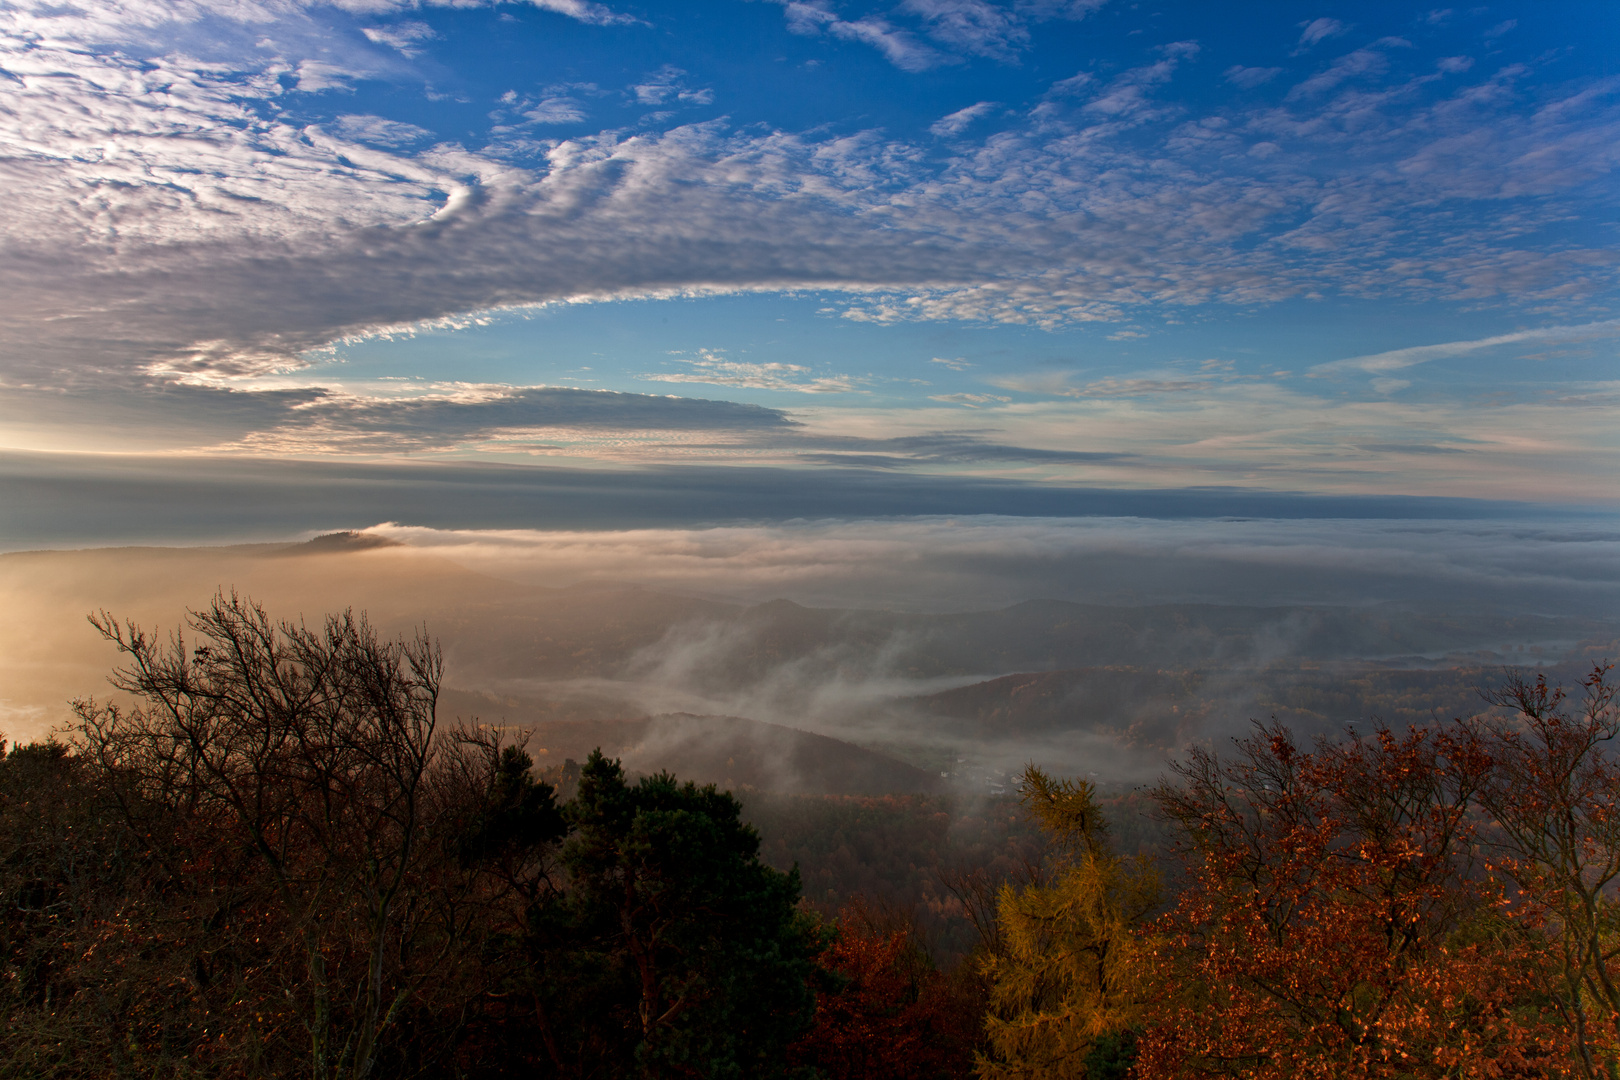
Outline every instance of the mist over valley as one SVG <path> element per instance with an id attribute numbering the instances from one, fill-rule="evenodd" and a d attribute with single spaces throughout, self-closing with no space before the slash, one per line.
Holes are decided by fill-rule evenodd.
<path id="1" fill-rule="evenodd" d="M 1279 561 L 1290 566 L 1289 592 L 1340 597 L 1357 586 L 1369 593 L 1366 603 L 1230 603 L 1208 552 L 1168 550 L 1189 526 L 1163 525 L 1156 535 L 1165 550 L 1111 576 L 1113 592 L 1153 592 L 1151 604 L 1100 603 L 1046 596 L 952 611 L 950 592 L 920 591 L 920 580 L 978 595 L 1040 585 L 1005 574 L 990 539 L 1014 549 L 1030 537 L 1023 521 L 868 525 L 872 554 L 818 567 L 801 559 L 825 526 L 775 527 L 728 540 L 721 558 L 667 557 L 651 542 L 640 576 L 609 542 L 593 564 L 586 538 L 548 535 L 519 546 L 510 535 L 432 545 L 407 529 L 327 534 L 305 542 L 213 548 L 98 549 L 0 554 L 0 593 L 17 614 L 2 633 L 0 724 L 16 738 L 38 737 L 66 720 L 69 699 L 101 695 L 115 655 L 83 620 L 100 609 L 166 633 L 219 590 L 241 592 L 281 618 L 313 618 L 352 607 L 391 635 L 423 626 L 442 642 L 448 662 L 444 712 L 531 733 L 536 754 L 554 764 L 601 746 L 640 772 L 662 769 L 731 787 L 800 794 L 995 793 L 1025 763 L 1038 760 L 1122 790 L 1157 778 L 1168 761 L 1191 745 L 1213 745 L 1273 715 L 1309 738 L 1380 718 L 1396 727 L 1478 709 L 1477 690 L 1506 667 L 1528 665 L 1560 673 L 1616 651 L 1617 619 L 1519 609 L 1492 585 L 1493 564 L 1554 554 L 1541 571 L 1568 590 L 1613 590 L 1612 578 L 1592 575 L 1593 548 L 1618 544 L 1608 533 L 1563 537 L 1504 529 L 1487 560 L 1455 559 L 1450 572 L 1402 602 L 1387 531 L 1351 558 L 1322 548 L 1316 531 L 1267 522 Z M 1096 559 L 1095 532 L 1074 532 L 1069 548 L 1045 559 L 1052 592 L 1084 593 L 1090 582 L 1061 575 Z M 953 527 L 980 549 L 976 566 L 945 545 L 914 546 L 886 588 L 876 586 L 917 529 L 949 535 Z M 1197 526 L 1212 543 L 1235 543 L 1254 531 L 1254 522 L 1210 522 Z M 1204 602 L 1164 602 L 1164 594 L 1202 569 Z M 842 607 L 770 595 L 777 589 L 807 599 L 866 591 L 872 604 Z M 699 531 L 684 537 L 689 548 L 721 542 Z M 724 566 L 745 568 L 723 593 Z M 1241 563 L 1227 594 L 1244 589 Z"/>

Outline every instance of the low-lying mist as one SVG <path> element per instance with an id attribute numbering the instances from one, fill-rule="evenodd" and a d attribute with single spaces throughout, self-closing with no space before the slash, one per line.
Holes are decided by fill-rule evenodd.
<path id="1" fill-rule="evenodd" d="M 644 529 L 607 532 L 518 530 L 450 531 L 386 524 L 367 530 L 493 575 L 536 585 L 624 582 L 749 604 L 784 598 L 810 606 L 945 612 L 984 609 L 1040 598 L 1117 605 L 1203 603 L 1243 605 L 1409 603 L 1459 611 L 1493 607 L 1550 614 L 1610 617 L 1620 606 L 1620 520 L 1550 521 L 1544 525 L 1478 520 L 1038 518 L 979 517 L 809 522 L 696 529 Z"/>
<path id="2" fill-rule="evenodd" d="M 67 721 L 69 698 L 106 694 L 105 675 L 118 656 L 83 620 L 98 609 L 168 633 L 218 589 L 238 589 L 280 617 L 313 619 L 347 608 L 365 611 L 385 634 L 425 628 L 443 642 L 448 662 L 447 712 L 530 730 L 542 763 L 603 746 L 638 768 L 670 767 L 722 782 L 788 791 L 995 790 L 1026 760 L 1124 785 L 1151 779 L 1181 747 L 1240 731 L 1251 718 L 1275 715 L 1308 732 L 1328 732 L 1375 716 L 1400 724 L 1477 707 L 1474 691 L 1512 663 L 1560 669 L 1619 652 L 1620 528 L 1479 522 L 1046 520 L 971 517 L 612 532 L 446 532 L 392 525 L 303 543 L 210 548 L 136 548 L 0 554 L 0 730 L 27 740 Z"/>

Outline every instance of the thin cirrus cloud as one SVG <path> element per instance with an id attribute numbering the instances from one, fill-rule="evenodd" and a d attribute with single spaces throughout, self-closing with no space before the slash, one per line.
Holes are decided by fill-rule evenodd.
<path id="1" fill-rule="evenodd" d="M 615 10 L 609 6 L 584 0 L 511 0 L 520 3 L 528 3 L 539 9 L 560 14 L 587 24 L 604 26 L 634 23 L 638 21 L 635 17 Z M 362 10 L 372 10 L 393 5 L 404 6 L 404 0 L 347 0 Z M 466 0 L 425 0 L 430 4 L 443 4 L 449 6 L 461 6 L 466 4 Z M 346 0 L 328 0 L 343 5 Z"/>
<path id="2" fill-rule="evenodd" d="M 1300 50 L 1306 50 L 1325 40 L 1341 36 L 1350 29 L 1347 25 L 1336 19 L 1328 17 L 1320 17 L 1301 24 L 1301 32 L 1296 48 Z"/>
<path id="3" fill-rule="evenodd" d="M 1124 398 L 1148 395 L 1187 394 L 1210 389 L 1215 384 L 1207 380 L 1166 378 L 1129 378 L 1107 377 L 1077 384 L 1068 372 L 1049 373 L 995 377 L 990 380 L 994 385 L 1024 393 L 1071 398 Z"/>
<path id="4" fill-rule="evenodd" d="M 1083 451 L 1025 446 L 1001 442 L 982 432 L 956 431 L 879 438 L 792 431 L 781 436 L 762 436 L 774 445 L 798 451 L 799 456 L 826 464 L 838 464 L 864 468 L 894 469 L 924 466 L 1018 463 L 1053 465 L 1092 465 L 1130 461 L 1139 456 L 1125 451 Z"/>
<path id="5" fill-rule="evenodd" d="M 628 89 L 638 104 L 654 106 L 677 103 L 699 105 L 712 103 L 714 96 L 712 90 L 705 88 L 692 88 L 686 81 L 687 72 L 671 65 L 665 65 L 645 78 L 642 82 L 633 85 Z"/>
<path id="6" fill-rule="evenodd" d="M 1196 42 L 1184 41 L 1162 46 L 1163 58 L 1155 63 L 1131 69 L 1113 78 L 1098 95 L 1083 105 L 1085 111 L 1119 119 L 1142 119 L 1141 113 L 1159 113 L 1160 107 L 1153 97 L 1153 88 L 1170 80 L 1182 63 L 1197 56 L 1201 48 Z"/>
<path id="7" fill-rule="evenodd" d="M 1300 82 L 1290 89 L 1289 98 L 1296 99 L 1323 94 L 1351 81 L 1381 76 L 1388 70 L 1389 60 L 1383 47 L 1369 47 L 1355 50 L 1335 59 L 1326 69 Z"/>
<path id="8" fill-rule="evenodd" d="M 930 395 L 929 400 L 946 403 L 958 404 L 970 408 L 975 408 L 987 405 L 1007 403 L 1012 399 L 1005 396 L 977 393 L 955 393 L 951 394 Z"/>
<path id="9" fill-rule="evenodd" d="M 845 20 L 838 15 L 827 0 L 777 0 L 783 5 L 790 32 L 807 36 L 826 34 L 842 40 L 861 43 L 875 48 L 897 67 L 908 72 L 918 72 L 960 60 L 931 48 L 905 29 L 899 29 L 879 16 L 868 16 L 853 20 Z"/>
<path id="10" fill-rule="evenodd" d="M 846 393 L 855 389 L 857 380 L 845 375 L 818 375 L 804 365 L 781 362 L 754 362 L 729 360 L 717 351 L 703 349 L 694 357 L 676 357 L 675 362 L 686 365 L 686 370 L 645 373 L 639 377 L 648 381 L 701 384 L 813 394 Z"/>
<path id="11" fill-rule="evenodd" d="M 391 395 L 308 387 L 251 391 L 186 385 L 149 388 L 146 396 L 108 389 L 91 402 L 109 424 L 154 427 L 141 449 L 217 453 L 348 455 L 441 452 L 468 448 L 601 459 L 645 465 L 675 456 L 684 460 L 724 462 L 743 454 L 750 460 L 894 470 L 956 465 L 1017 463 L 1064 466 L 1127 462 L 1140 455 L 1119 451 L 1083 451 L 1015 444 L 991 431 L 936 431 L 877 437 L 813 429 L 781 409 L 721 400 L 558 387 L 451 383 L 412 387 Z M 85 400 L 27 391 L 0 396 L 0 422 L 13 427 L 52 419 L 52 412 L 85 407 Z M 768 370 L 738 376 L 768 383 L 784 375 Z M 977 402 L 1007 402 L 1001 395 L 963 395 Z"/>
<path id="12" fill-rule="evenodd" d="M 421 55 L 423 43 L 437 36 L 431 27 L 424 23 L 412 20 L 389 26 L 363 27 L 361 32 L 369 41 L 393 47 L 409 59 Z"/>
<path id="13" fill-rule="evenodd" d="M 1409 347 L 1318 364 L 1309 369 L 1312 375 L 1323 376 L 1353 372 L 1377 374 L 1404 369 L 1432 361 L 1453 358 L 1508 345 L 1531 344 L 1572 344 L 1597 340 L 1610 340 L 1620 337 L 1620 320 L 1606 320 L 1579 325 L 1542 327 L 1477 339 Z"/>
<path id="14" fill-rule="evenodd" d="M 1251 67 L 1240 65 L 1234 65 L 1223 71 L 1223 77 L 1229 82 L 1246 89 L 1252 89 L 1271 81 L 1281 74 L 1283 69 L 1279 67 Z"/>
<path id="15" fill-rule="evenodd" d="M 980 119 L 996 111 L 999 103 L 987 101 L 981 101 L 946 115 L 929 127 L 930 133 L 942 137 L 951 137 L 959 135 Z"/>
<path id="16" fill-rule="evenodd" d="M 782 5 L 790 32 L 807 36 L 825 36 L 873 47 L 901 71 L 916 72 L 963 63 L 967 58 L 980 57 L 1006 64 L 1016 64 L 1031 45 L 1033 25 L 1054 20 L 1081 20 L 1104 6 L 1108 0 L 1026 0 L 1009 6 L 982 0 L 904 0 L 886 14 L 871 13 L 851 19 L 843 18 L 832 0 L 773 0 Z M 909 19 L 909 24 L 895 25 L 886 15 Z"/>

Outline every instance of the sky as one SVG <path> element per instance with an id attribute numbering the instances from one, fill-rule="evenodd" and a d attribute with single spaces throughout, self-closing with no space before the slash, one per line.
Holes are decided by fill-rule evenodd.
<path id="1" fill-rule="evenodd" d="M 184 533 L 221 537 L 395 522 L 437 528 L 598 527 L 895 514 L 1397 517 L 1620 510 L 1616 159 L 1620 157 L 1620 8 L 1605 2 L 1500 3 L 1430 9 L 1402 3 L 1141 3 L 1124 0 L 526 0 L 101 0 L 0 1 L 0 478 L 0 547 L 93 543 Z M 569 491 L 565 504 L 513 498 L 514 490 Z"/>

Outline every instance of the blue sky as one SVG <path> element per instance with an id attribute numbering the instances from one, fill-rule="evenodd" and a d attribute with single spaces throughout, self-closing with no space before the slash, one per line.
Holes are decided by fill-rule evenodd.
<path id="1" fill-rule="evenodd" d="M 685 3 L 132 0 L 74 6 L 14 0 L 0 6 L 0 64 L 9 78 L 0 142 L 8 199 L 0 214 L 0 451 L 150 457 L 453 462 L 625 472 L 766 465 L 783 475 L 831 469 L 1056 488 L 1187 489 L 1537 501 L 1610 509 L 1620 500 L 1616 160 L 1620 152 L 1617 10 L 1612 3 L 1509 3 L 1430 9 L 1403 4 L 1131 3 L 1120 0 L 711 0 Z"/>

